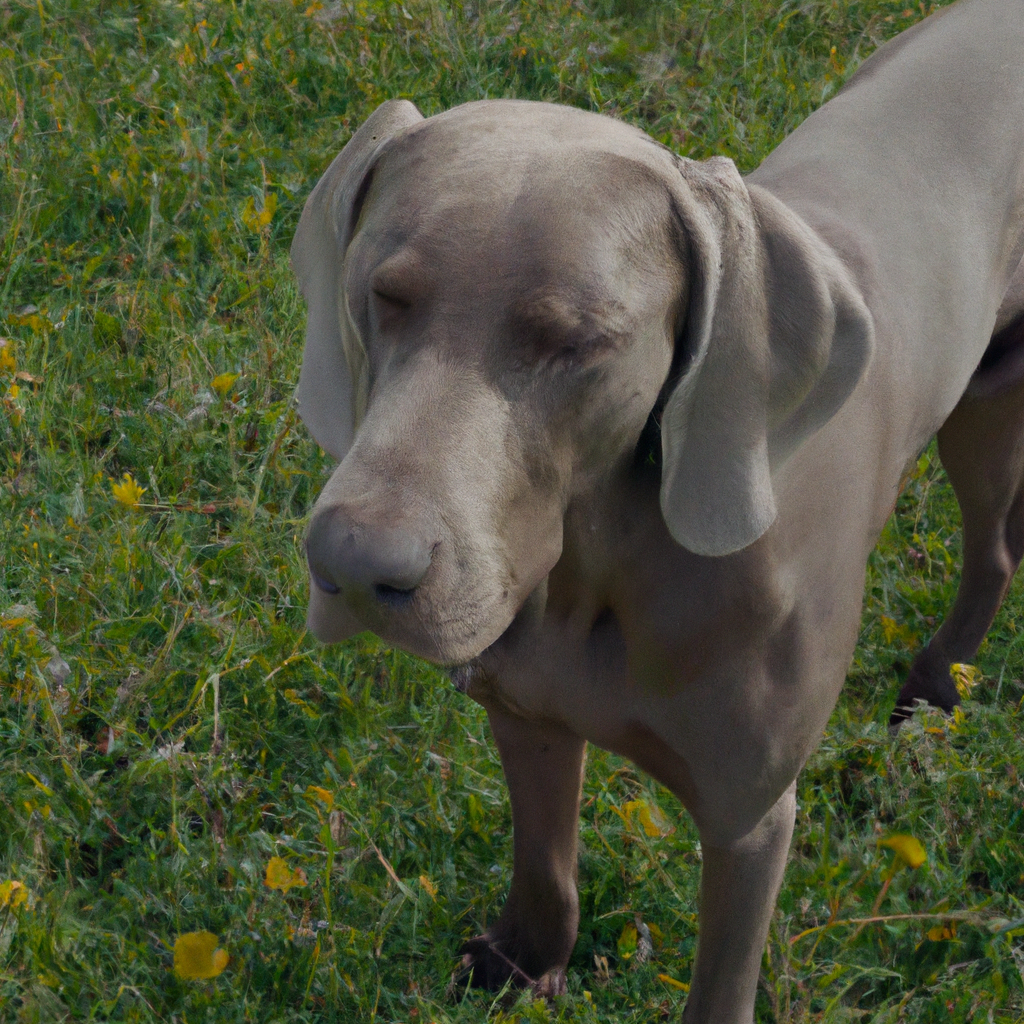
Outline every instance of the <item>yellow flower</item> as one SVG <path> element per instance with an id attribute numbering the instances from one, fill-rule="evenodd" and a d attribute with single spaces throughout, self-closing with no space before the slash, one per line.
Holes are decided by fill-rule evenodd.
<path id="1" fill-rule="evenodd" d="M 950 672 L 956 686 L 960 699 L 968 699 L 972 691 L 983 675 L 975 665 L 963 663 L 952 663 L 950 667 Z"/>
<path id="2" fill-rule="evenodd" d="M 244 205 L 241 215 L 244 224 L 251 232 L 258 233 L 270 224 L 276 210 L 277 198 L 276 193 L 268 193 L 263 200 L 262 209 L 257 209 L 254 199 L 250 195 Z"/>
<path id="3" fill-rule="evenodd" d="M 174 973 L 183 980 L 198 980 L 211 979 L 221 974 L 228 964 L 230 957 L 226 951 L 217 947 L 219 941 L 217 936 L 207 931 L 181 934 L 176 940 L 174 946 Z"/>
<path id="4" fill-rule="evenodd" d="M 915 869 L 927 862 L 927 854 L 923 846 L 918 839 L 910 835 L 904 834 L 895 834 L 879 840 L 879 845 L 892 849 L 900 860 Z"/>
<path id="5" fill-rule="evenodd" d="M 20 426 L 24 415 L 22 407 L 18 401 L 21 389 L 18 385 L 12 383 L 9 388 L 6 394 L 0 395 L 0 402 L 15 426 Z"/>
<path id="6" fill-rule="evenodd" d="M 16 880 L 8 880 L 0 884 L 0 908 L 8 908 L 15 909 L 26 904 L 28 900 L 28 891 L 24 884 Z"/>
<path id="7" fill-rule="evenodd" d="M 332 810 L 334 805 L 334 799 L 333 794 L 328 790 L 319 786 L 308 785 L 306 792 L 307 797 L 316 800 L 325 806 L 328 811 Z"/>
<path id="8" fill-rule="evenodd" d="M 211 381 L 211 385 L 220 397 L 224 399 L 239 376 L 238 374 L 225 373 L 217 376 Z"/>
<path id="9" fill-rule="evenodd" d="M 301 887 L 307 884 L 305 875 L 301 868 L 292 870 L 283 858 L 275 856 L 268 862 L 266 870 L 265 885 L 270 888 L 279 890 L 286 893 L 293 887 Z"/>
<path id="10" fill-rule="evenodd" d="M 955 920 L 943 924 L 934 926 L 927 931 L 927 936 L 930 941 L 936 942 L 955 938 L 957 929 Z"/>
<path id="11" fill-rule="evenodd" d="M 14 372 L 16 368 L 16 361 L 14 355 L 13 342 L 7 338 L 0 338 L 0 371 L 5 371 Z"/>
<path id="12" fill-rule="evenodd" d="M 613 806 L 612 810 L 620 817 L 628 829 L 635 830 L 634 814 L 646 835 L 653 838 L 667 835 L 675 830 L 666 820 L 660 809 L 656 805 L 652 806 L 643 800 L 633 800 L 627 802 L 620 808 Z"/>
<path id="13" fill-rule="evenodd" d="M 111 487 L 112 494 L 116 501 L 128 507 L 136 507 L 147 489 L 141 487 L 129 473 L 125 473 L 120 483 L 112 482 Z"/>

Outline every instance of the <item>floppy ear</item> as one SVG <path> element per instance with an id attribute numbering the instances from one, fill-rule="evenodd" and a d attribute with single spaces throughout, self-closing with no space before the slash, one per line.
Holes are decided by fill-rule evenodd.
<path id="1" fill-rule="evenodd" d="M 344 256 L 358 220 L 358 206 L 365 193 L 364 179 L 382 145 L 402 129 L 424 119 L 414 105 L 406 100 L 383 102 L 353 136 L 326 171 L 307 200 L 291 248 L 291 262 L 308 308 L 306 338 L 298 389 L 298 410 L 311 434 L 324 450 L 341 462 L 352 443 L 354 428 L 368 389 L 366 355 L 361 338 L 351 318 L 341 284 Z"/>
<path id="2" fill-rule="evenodd" d="M 803 220 L 763 189 L 744 184 L 731 160 L 718 157 L 701 163 L 680 159 L 680 177 L 674 184 L 674 202 L 684 237 L 689 278 L 689 301 L 682 337 L 683 374 L 668 399 L 662 421 L 663 469 L 660 499 L 664 518 L 676 542 L 700 555 L 725 555 L 750 545 L 768 529 L 777 513 L 771 475 L 801 443 L 836 413 L 862 377 L 873 348 L 873 321 L 845 266 Z"/>

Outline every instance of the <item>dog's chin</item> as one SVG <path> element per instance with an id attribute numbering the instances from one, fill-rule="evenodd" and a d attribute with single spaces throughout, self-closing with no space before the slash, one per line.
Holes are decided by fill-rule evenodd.
<path id="1" fill-rule="evenodd" d="M 312 634 L 323 643 L 338 643 L 366 631 L 374 633 L 390 646 L 400 649 L 444 668 L 452 669 L 470 663 L 495 642 L 508 628 L 517 614 L 517 605 L 504 601 L 483 617 L 450 620 L 433 626 L 428 616 L 423 616 L 410 606 L 388 615 L 381 610 L 352 610 L 342 595 L 326 594 L 313 584 L 310 589 L 307 613 L 307 626 Z"/>
<path id="2" fill-rule="evenodd" d="M 450 671 L 457 672 L 474 662 L 504 634 L 514 618 L 514 610 L 504 615 L 492 617 L 484 624 L 466 624 L 464 629 L 459 629 L 460 623 L 454 623 L 455 629 L 450 628 L 434 632 L 418 628 L 409 630 L 386 627 L 372 630 L 390 646 L 398 648 Z"/>

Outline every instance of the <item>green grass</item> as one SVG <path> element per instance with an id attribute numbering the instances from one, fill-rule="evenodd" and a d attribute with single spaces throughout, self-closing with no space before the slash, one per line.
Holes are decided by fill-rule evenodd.
<path id="1" fill-rule="evenodd" d="M 449 993 L 455 950 L 499 911 L 511 862 L 509 805 L 482 714 L 433 670 L 366 638 L 324 649 L 304 633 L 303 518 L 330 468 L 293 413 L 304 313 L 287 265 L 287 248 L 306 194 L 335 152 L 382 98 L 409 96 L 428 114 L 483 95 L 557 100 L 625 117 L 690 156 L 727 153 L 748 171 L 880 42 L 926 13 L 888 0 L 765 2 L 373 2 L 0 0 L 0 334 L 6 338 L 0 364 L 0 864 L 0 919 L 0 1021 L 606 1021 L 657 1021 L 680 1010 L 693 953 L 700 854 L 695 832 L 673 797 L 621 760 L 594 750 L 585 786 L 580 859 L 583 918 L 566 1001 L 551 1009 L 520 996 Z M 1024 758 L 1022 592 L 1015 588 L 977 662 L 984 676 L 956 722 L 919 715 L 894 741 L 883 727 L 903 672 L 950 602 L 958 579 L 959 518 L 940 468 L 925 456 L 871 562 L 864 625 L 849 683 L 820 749 L 801 778 L 794 848 L 765 959 L 759 1021 L 1018 1021 L 1024 1014 L 1023 951 L 1012 925 L 1024 916 Z M 171 970 L 176 937 L 199 930 L 215 932 L 231 963 L 211 981 L 180 981 Z M 921 868 L 899 868 L 880 836 L 912 833 L 929 854 Z M 629 955 L 636 915 L 655 930 L 655 954 L 643 965 Z M 267 865 L 276 855 L 306 879 L 286 892 L 265 886 Z M 118 503 L 111 488 L 128 473 L 145 491 L 137 508 Z"/>

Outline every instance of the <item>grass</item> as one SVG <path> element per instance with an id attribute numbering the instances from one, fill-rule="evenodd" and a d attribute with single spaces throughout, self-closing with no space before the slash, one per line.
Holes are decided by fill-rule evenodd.
<path id="1" fill-rule="evenodd" d="M 511 868 L 509 805 L 482 714 L 433 670 L 366 638 L 324 649 L 304 633 L 303 517 L 331 467 L 297 422 L 292 405 L 305 315 L 287 266 L 287 248 L 305 197 L 333 154 L 382 98 L 409 96 L 428 114 L 483 95 L 550 99 L 616 114 L 693 157 L 725 152 L 749 170 L 880 42 L 926 13 L 888 0 L 745 1 L 380 2 L 0 0 L 0 803 L 0 1021 L 403 1021 L 658 1021 L 681 1011 L 693 955 L 700 854 L 695 832 L 673 797 L 623 761 L 594 750 L 587 775 L 581 831 L 582 930 L 571 965 L 569 997 L 552 1009 L 521 996 L 450 992 L 455 949 L 498 913 Z M 798 830 L 763 969 L 759 1022 L 1018 1021 L 1024 1016 L 1024 860 L 1022 591 L 1015 588 L 978 660 L 980 679 L 955 721 L 921 713 L 893 740 L 883 727 L 909 659 L 950 605 L 958 576 L 959 518 L 940 467 L 926 454 L 871 560 L 863 629 L 846 693 L 799 784 Z M 216 978 L 184 981 L 171 970 L 178 936 L 209 930 L 231 959 Z M 894 833 L 917 837 L 928 859 L 913 869 L 878 841 Z M 655 949 L 646 962 L 636 951 L 638 921 L 650 928 Z"/>

